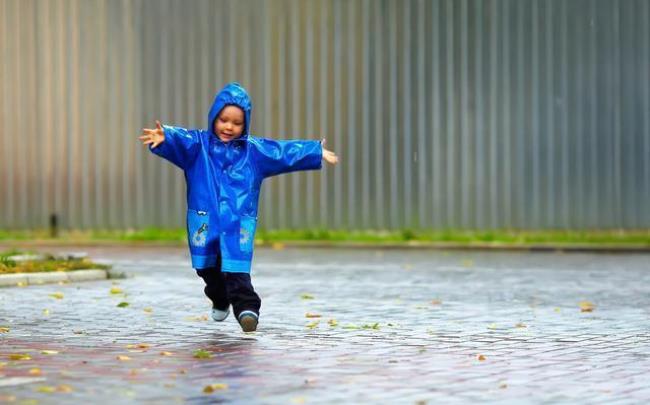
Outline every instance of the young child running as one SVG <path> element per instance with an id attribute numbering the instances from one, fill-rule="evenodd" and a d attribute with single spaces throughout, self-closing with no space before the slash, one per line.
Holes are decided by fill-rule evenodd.
<path id="1" fill-rule="evenodd" d="M 217 321 L 224 321 L 230 313 L 230 305 L 244 332 L 256 331 L 261 302 L 252 285 L 250 273 L 257 219 L 258 202 L 261 184 L 265 178 L 292 171 L 321 169 L 322 160 L 335 165 L 339 159 L 334 153 L 323 148 L 321 141 L 303 140 L 276 140 L 254 137 L 250 133 L 252 103 L 245 89 L 237 83 L 229 83 L 217 94 L 208 115 L 207 130 L 199 129 L 190 130 L 161 124 L 156 120 L 156 129 L 144 129 L 139 139 L 155 154 L 169 161 L 184 171 L 187 187 L 187 230 L 192 266 L 205 283 L 205 293 L 212 302 L 212 318 Z"/>

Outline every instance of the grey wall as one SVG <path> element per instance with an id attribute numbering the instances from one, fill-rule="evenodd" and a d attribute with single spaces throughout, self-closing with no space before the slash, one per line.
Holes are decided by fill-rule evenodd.
<path id="1" fill-rule="evenodd" d="M 265 182 L 260 212 L 263 227 L 272 228 L 301 227 L 352 228 L 648 228 L 650 224 L 650 0 L 323 1 L 93 0 L 0 0 L 0 227 L 45 227 L 49 213 L 58 213 L 64 226 L 79 228 L 121 228 L 151 226 L 183 226 L 185 186 L 182 172 L 147 152 L 136 140 L 143 126 L 152 126 L 154 119 L 189 127 L 203 126 L 215 91 L 234 79 L 249 89 L 254 102 L 253 133 L 278 138 L 328 138 L 328 145 L 341 155 L 340 166 L 321 171 L 288 175 Z"/>

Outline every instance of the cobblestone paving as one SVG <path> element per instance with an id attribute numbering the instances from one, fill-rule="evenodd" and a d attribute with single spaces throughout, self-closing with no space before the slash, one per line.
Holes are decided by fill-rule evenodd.
<path id="1" fill-rule="evenodd" d="M 412 404 L 490 402 L 545 403 L 648 403 L 650 392 L 650 256 L 531 253 L 489 253 L 389 250 L 257 250 L 253 281 L 263 301 L 259 330 L 245 335 L 231 317 L 221 324 L 208 320 L 209 305 L 182 249 L 92 248 L 86 250 L 94 257 L 112 261 L 116 268 L 134 274 L 131 279 L 0 289 L 0 338 L 0 401 L 26 404 L 73 403 L 239 403 L 243 404 L 386 403 Z M 594 304 L 591 313 L 580 310 L 582 300 Z M 200 349 L 211 358 L 194 358 Z M 28 355 L 30 359 L 16 360 L 12 355 Z M 121 294 L 111 294 L 111 288 L 123 290 Z M 203 392 L 210 384 L 213 392 Z"/>

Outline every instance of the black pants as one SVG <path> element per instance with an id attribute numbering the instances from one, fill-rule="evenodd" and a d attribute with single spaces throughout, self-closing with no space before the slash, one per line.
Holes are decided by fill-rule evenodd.
<path id="1" fill-rule="evenodd" d="M 250 274 L 246 273 L 221 272 L 221 256 L 219 255 L 216 267 L 197 270 L 197 274 L 203 279 L 206 285 L 204 289 L 205 294 L 212 302 L 214 307 L 221 310 L 226 310 L 231 303 L 235 317 L 238 318 L 240 313 L 245 310 L 250 310 L 258 314 L 262 302 L 252 286 Z"/>

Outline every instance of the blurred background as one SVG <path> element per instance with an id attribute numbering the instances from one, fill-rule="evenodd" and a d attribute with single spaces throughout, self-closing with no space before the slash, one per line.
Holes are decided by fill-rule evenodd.
<path id="1" fill-rule="evenodd" d="M 340 155 L 340 165 L 313 172 L 292 174 L 266 181 L 260 200 L 261 229 L 641 229 L 650 227 L 650 3 L 646 0 L 403 0 L 296 1 L 122 0 L 0 0 L 0 227 L 7 229 L 46 229 L 53 214 L 64 229 L 182 228 L 185 220 L 184 173 L 148 152 L 137 139 L 142 127 L 152 127 L 155 121 L 192 128 L 205 127 L 213 96 L 226 82 L 239 81 L 249 90 L 253 101 L 252 133 L 279 139 L 321 139 Z"/>

